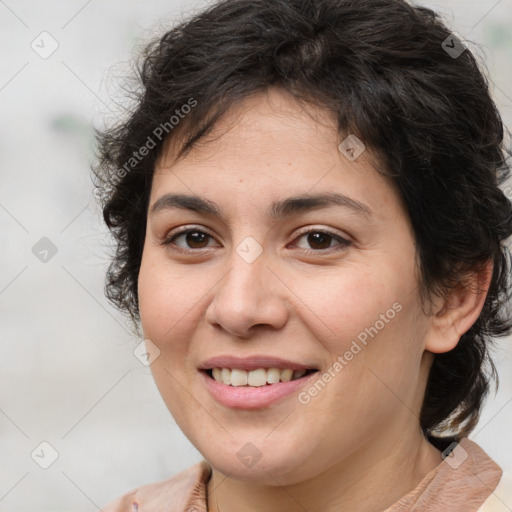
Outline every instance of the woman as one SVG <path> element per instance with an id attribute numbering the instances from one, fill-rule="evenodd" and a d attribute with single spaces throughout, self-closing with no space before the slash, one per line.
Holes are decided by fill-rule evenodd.
<path id="1" fill-rule="evenodd" d="M 499 186 L 508 176 L 502 122 L 472 54 L 432 11 L 397 0 L 271 0 L 226 0 L 173 29 L 146 49 L 139 70 L 142 87 L 130 116 L 101 134 L 97 169 L 105 221 L 117 240 L 117 251 L 107 277 L 107 297 L 129 314 L 146 341 L 146 355 L 158 388 L 175 421 L 206 460 L 168 480 L 131 491 L 104 509 L 110 511 L 372 511 L 511 510 L 512 504 L 501 468 L 467 437 L 475 425 L 494 370 L 487 353 L 493 338 L 512 332 L 506 306 L 510 296 L 510 255 L 504 243 L 512 233 L 512 206 Z"/>

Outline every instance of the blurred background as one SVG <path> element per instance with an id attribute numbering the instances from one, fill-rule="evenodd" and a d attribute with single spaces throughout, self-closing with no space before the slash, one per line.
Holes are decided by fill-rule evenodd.
<path id="1" fill-rule="evenodd" d="M 116 81 L 125 74 L 138 46 L 176 21 L 207 5 L 205 1 L 149 0 L 141 1 L 79 0 L 0 0 L 0 222 L 3 239 L 0 261 L 1 352 L 0 371 L 0 511 L 93 511 L 135 486 L 166 478 L 203 458 L 178 429 L 157 392 L 149 370 L 132 353 L 139 342 L 131 333 L 129 323 L 106 302 L 102 288 L 111 246 L 93 197 L 90 173 L 94 127 L 99 127 L 117 111 L 113 103 L 122 96 Z M 435 3 L 417 2 L 440 10 L 453 30 L 479 45 L 491 77 L 493 93 L 509 128 L 512 122 L 512 0 L 452 0 Z M 509 441 L 512 424 L 512 339 L 500 340 L 494 356 L 502 379 L 499 393 L 490 397 L 472 437 L 504 468 L 512 472 L 512 445 Z"/>

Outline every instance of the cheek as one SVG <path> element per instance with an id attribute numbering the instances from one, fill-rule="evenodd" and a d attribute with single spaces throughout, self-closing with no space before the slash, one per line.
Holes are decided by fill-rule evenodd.
<path id="1" fill-rule="evenodd" d="M 145 336 L 153 340 L 158 344 L 162 343 L 178 334 L 191 328 L 200 313 L 202 301 L 208 289 L 212 286 L 207 279 L 207 275 L 191 272 L 185 272 L 178 266 L 173 266 L 160 259 L 148 255 L 143 257 L 139 274 L 138 283 L 139 306 L 142 326 Z"/>
<path id="2" fill-rule="evenodd" d="M 148 252 L 143 255 L 138 281 L 139 309 L 144 337 L 151 340 L 159 349 L 160 353 L 150 367 L 156 385 L 166 405 L 178 424 L 183 425 L 189 416 L 200 415 L 200 410 L 195 411 L 197 404 L 194 400 L 190 400 L 190 393 L 193 386 L 186 375 L 192 375 L 188 362 L 188 355 L 190 342 L 193 332 L 201 318 L 202 299 L 209 288 L 207 280 L 199 278 L 196 273 L 190 272 L 185 274 L 176 266 L 172 266 L 158 255 Z"/>
<path id="3" fill-rule="evenodd" d="M 312 317 L 316 317 L 321 320 L 329 336 L 339 339 L 346 339 L 355 336 L 366 327 L 372 325 L 379 320 L 381 313 L 385 313 L 397 300 L 398 290 L 374 272 L 347 267 L 342 269 L 335 269 L 331 272 L 307 281 L 295 279 L 297 296 L 304 299 L 304 303 L 309 307 Z"/>
<path id="4" fill-rule="evenodd" d="M 370 266 L 354 265 L 324 273 L 321 278 L 302 280 L 297 275 L 293 282 L 297 283 L 295 290 L 298 297 L 303 298 L 307 308 L 302 307 L 303 313 L 302 320 L 322 343 L 334 362 L 341 355 L 344 364 L 350 362 L 350 366 L 356 367 L 373 365 L 385 360 L 389 361 L 389 369 L 411 365 L 412 360 L 419 361 L 423 350 L 422 343 L 423 323 L 414 268 L 409 260 L 400 261 L 395 256 L 394 260 L 383 258 L 377 263 Z"/>
<path id="5" fill-rule="evenodd" d="M 303 308 L 302 321 L 322 344 L 328 355 L 329 367 L 323 373 L 327 379 L 326 392 L 308 388 L 302 396 L 303 401 L 310 400 L 314 404 L 312 408 L 317 415 L 333 416 L 344 420 L 332 419 L 337 425 L 331 440 L 334 446 L 341 431 L 353 439 L 356 428 L 370 436 L 370 431 L 386 422 L 403 408 L 402 402 L 413 404 L 418 383 L 423 350 L 422 339 L 422 327 L 413 268 L 408 275 L 404 266 L 384 269 L 384 264 L 377 268 L 368 268 L 363 272 L 360 267 L 348 268 L 317 280 L 302 281 L 297 293 L 300 297 L 307 297 L 307 309 Z M 346 411 L 351 411 L 350 419 L 346 417 Z M 362 420 L 366 426 L 358 425 Z"/>

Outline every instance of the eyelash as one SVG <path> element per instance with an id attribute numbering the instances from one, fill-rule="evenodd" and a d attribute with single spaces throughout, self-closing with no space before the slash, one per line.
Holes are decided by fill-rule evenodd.
<path id="1" fill-rule="evenodd" d="M 173 243 L 178 237 L 197 232 L 207 235 L 208 237 L 215 238 L 210 233 L 198 228 L 187 228 L 175 233 L 173 233 L 164 239 L 161 245 L 168 246 L 172 246 L 172 249 L 181 253 L 188 254 L 200 251 L 202 249 L 210 249 L 206 247 L 198 249 L 187 249 L 177 246 Z M 338 242 L 338 247 L 343 249 L 351 245 L 350 241 L 330 231 L 316 228 L 310 228 L 305 231 L 299 232 L 293 241 L 303 237 L 312 233 L 319 233 L 330 237 Z M 314 254 L 318 255 L 320 253 L 330 252 L 335 247 L 329 247 L 325 249 L 302 249 L 302 251 L 308 254 Z"/>

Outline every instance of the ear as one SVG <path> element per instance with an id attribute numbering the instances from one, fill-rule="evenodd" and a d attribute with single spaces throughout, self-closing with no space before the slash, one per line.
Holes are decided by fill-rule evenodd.
<path id="1" fill-rule="evenodd" d="M 448 296 L 436 302 L 434 311 L 436 311 L 430 318 L 430 324 L 426 338 L 425 349 L 434 353 L 442 353 L 447 352 L 455 348 L 463 334 L 468 331 L 478 318 L 485 302 L 492 277 L 493 269 L 493 263 L 490 259 L 485 265 L 467 275 L 463 282 L 449 292 Z"/>

